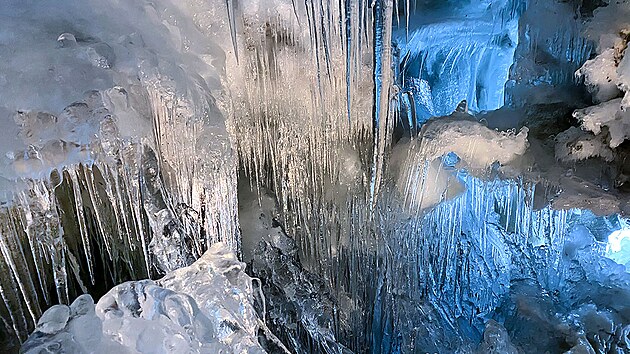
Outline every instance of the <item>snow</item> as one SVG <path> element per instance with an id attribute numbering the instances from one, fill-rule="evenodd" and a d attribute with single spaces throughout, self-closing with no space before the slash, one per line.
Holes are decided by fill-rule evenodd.
<path id="1" fill-rule="evenodd" d="M 601 134 L 603 128 L 607 128 L 607 134 L 610 136 L 609 147 L 613 149 L 616 148 L 627 139 L 630 138 L 630 117 L 625 111 L 621 109 L 621 99 L 614 99 L 595 106 L 588 107 L 580 110 L 576 110 L 573 114 L 574 118 L 580 121 L 583 129 L 590 131 L 597 135 Z"/>
<path id="2" fill-rule="evenodd" d="M 615 63 L 615 49 L 609 48 L 593 59 L 589 60 L 576 72 L 576 76 L 583 79 L 586 86 L 593 96 L 593 101 L 596 103 L 606 102 L 619 96 L 620 92 L 617 87 L 618 75 Z"/>
<path id="3" fill-rule="evenodd" d="M 399 173 L 395 178 L 398 191 L 408 207 L 414 210 L 424 210 L 433 207 L 443 201 L 452 199 L 463 191 L 464 187 L 456 176 L 458 170 L 466 170 L 481 176 L 485 174 L 495 162 L 503 165 L 507 165 L 525 152 L 528 146 L 527 137 L 527 127 L 517 133 L 493 130 L 474 120 L 465 113 L 456 112 L 448 117 L 440 117 L 425 123 L 418 138 L 412 141 L 400 141 L 392 152 L 391 169 Z M 451 162 L 446 161 L 450 154 Z"/>
<path id="4" fill-rule="evenodd" d="M 594 157 L 598 157 L 610 162 L 614 160 L 613 152 L 602 138 L 584 131 L 576 127 L 572 127 L 556 136 L 555 158 L 563 162 L 574 162 Z"/>

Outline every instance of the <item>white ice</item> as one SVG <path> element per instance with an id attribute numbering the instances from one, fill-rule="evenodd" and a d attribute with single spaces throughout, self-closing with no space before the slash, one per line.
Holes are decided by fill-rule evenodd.
<path id="1" fill-rule="evenodd" d="M 156 281 L 144 280 L 123 283 L 113 288 L 95 304 L 89 295 L 80 296 L 70 306 L 56 305 L 47 310 L 39 320 L 35 330 L 21 348 L 26 353 L 39 353 L 47 348 L 55 348 L 57 352 L 91 353 L 264 353 L 258 342 L 258 330 L 264 327 L 253 307 L 255 287 L 251 278 L 245 274 L 245 266 L 225 244 L 217 243 L 192 265 L 177 270 Z"/>

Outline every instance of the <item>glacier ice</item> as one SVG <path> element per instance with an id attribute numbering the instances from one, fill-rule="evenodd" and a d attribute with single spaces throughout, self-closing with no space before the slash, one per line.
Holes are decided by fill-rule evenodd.
<path id="1" fill-rule="evenodd" d="M 349 353 L 464 352 L 625 352 L 630 348 L 629 289 L 626 245 L 628 204 L 627 60 L 627 1 L 420 1 L 366 0 L 296 1 L 291 0 L 81 1 L 68 0 L 55 7 L 39 2 L 8 1 L 1 10 L 0 51 L 12 60 L 0 62 L 0 121 L 5 129 L 0 135 L 0 289 L 3 338 L 24 341 L 23 351 L 250 351 Z M 104 295 L 96 305 L 85 293 Z M 248 264 L 247 274 L 234 252 Z"/>
<path id="2" fill-rule="evenodd" d="M 524 3 L 520 1 L 503 0 L 501 1 L 483 1 L 463 2 L 455 6 L 433 8 L 429 6 L 420 7 L 409 22 L 400 24 L 395 34 L 395 38 L 401 60 L 402 85 L 412 93 L 417 106 L 418 120 L 425 120 L 433 116 L 443 116 L 452 112 L 460 101 L 466 99 L 472 111 L 493 110 L 504 106 L 504 90 L 518 43 L 518 22 Z"/>

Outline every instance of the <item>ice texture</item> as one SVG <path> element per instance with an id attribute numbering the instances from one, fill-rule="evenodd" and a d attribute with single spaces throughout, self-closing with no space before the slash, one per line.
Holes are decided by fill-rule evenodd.
<path id="1" fill-rule="evenodd" d="M 69 63 L 55 77 L 62 83 L 80 72 L 97 81 L 75 80 L 59 97 L 54 85 L 38 95 L 21 81 L 11 85 L 17 66 L 11 62 L 0 84 L 16 93 L 0 111 L 8 123 L 0 184 L 8 196 L 0 215 L 0 262 L 3 327 L 23 338 L 47 305 L 70 302 L 76 294 L 102 292 L 127 279 L 166 278 L 125 283 L 114 288 L 92 309 L 92 299 L 80 296 L 74 306 L 54 305 L 23 349 L 57 346 L 58 336 L 75 351 L 103 344 L 103 351 L 116 352 L 128 344 L 135 350 L 235 350 L 288 349 L 298 352 L 623 352 L 629 350 L 628 286 L 626 220 L 614 214 L 630 209 L 622 189 L 630 174 L 625 171 L 625 98 L 616 97 L 608 80 L 610 52 L 573 75 L 597 46 L 597 54 L 612 48 L 620 94 L 627 92 L 624 20 L 626 0 L 584 15 L 581 2 L 547 1 L 306 1 L 143 1 L 126 4 L 113 0 L 64 3 L 50 12 L 44 3 L 29 7 L 14 1 L 0 11 L 8 22 L 2 44 L 20 59 L 32 57 L 38 43 L 47 55 L 25 74 L 43 78 L 50 61 Z M 237 260 L 219 241 L 248 260 L 266 295 L 255 292 Z M 578 80 L 583 80 L 602 106 L 584 108 Z M 467 115 L 506 104 L 512 105 L 496 115 L 500 129 L 482 116 Z M 243 169 L 239 179 L 253 192 L 237 201 L 237 168 Z M 581 34 L 584 28 L 605 38 L 596 46 Z M 34 46 L 21 46 L 12 33 L 25 31 Z M 283 343 L 276 339 L 255 316 L 268 321 Z M 576 109 L 577 124 L 563 114 Z M 251 306 L 255 294 L 258 315 Z M 255 338 L 260 329 L 268 338 Z"/>
<path id="2" fill-rule="evenodd" d="M 81 295 L 70 305 L 55 305 L 42 314 L 34 331 L 20 350 L 25 353 L 55 352 L 92 353 L 266 353 L 258 342 L 258 332 L 264 325 L 253 308 L 253 301 L 255 289 L 251 278 L 245 274 L 245 267 L 229 249 L 226 244 L 216 243 L 192 265 L 168 273 L 165 277 L 155 281 L 145 280 L 128 282 L 115 286 L 95 304 L 90 295 Z"/>
<path id="3" fill-rule="evenodd" d="M 414 97 L 416 105 L 417 119 L 423 121 L 433 116 L 443 116 L 452 112 L 460 101 L 467 100 L 471 111 L 493 110 L 503 106 L 505 85 L 518 43 L 518 21 L 523 8 L 522 1 L 503 0 L 499 1 L 477 1 L 433 8 L 429 5 L 418 4 L 409 23 L 399 21 L 395 36 L 402 74 L 402 85 L 409 90 Z"/>

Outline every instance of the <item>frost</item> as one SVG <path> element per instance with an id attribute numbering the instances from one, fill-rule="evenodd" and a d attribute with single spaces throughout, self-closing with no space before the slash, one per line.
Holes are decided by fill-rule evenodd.
<path id="1" fill-rule="evenodd" d="M 556 136 L 556 144 L 555 149 L 556 159 L 566 162 L 573 162 L 587 159 L 593 157 L 599 157 L 607 161 L 612 161 L 614 158 L 612 150 L 608 147 L 603 139 L 588 133 L 576 127 L 572 127 Z"/>
<path id="2" fill-rule="evenodd" d="M 610 139 L 609 144 L 610 148 L 615 148 L 622 144 L 626 139 L 630 138 L 630 116 L 624 111 L 620 109 L 620 99 L 615 99 L 602 104 L 574 112 L 574 117 L 582 122 L 582 126 L 596 135 L 601 134 L 602 128 L 606 127 Z"/>

